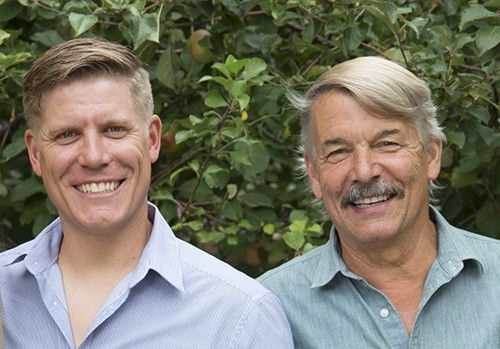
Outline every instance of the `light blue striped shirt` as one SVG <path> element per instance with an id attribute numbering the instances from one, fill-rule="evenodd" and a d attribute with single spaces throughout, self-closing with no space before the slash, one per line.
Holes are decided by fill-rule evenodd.
<path id="1" fill-rule="evenodd" d="M 439 243 L 438 255 L 429 272 L 425 283 L 423 295 L 411 335 L 408 334 L 394 306 L 382 293 L 355 274 L 349 271 L 340 254 L 337 238 L 334 232 L 328 243 L 261 276 L 259 280 L 280 298 L 290 323 L 296 348 L 366 348 L 477 349 L 500 349 L 500 241 L 467 232 L 451 226 L 434 208 L 432 212 L 437 226 Z"/>
<path id="2" fill-rule="evenodd" d="M 117 285 L 97 314 L 80 348 L 293 348 L 292 339 L 289 326 L 281 305 L 277 298 L 257 282 L 221 261 L 174 236 L 170 228 L 156 207 L 150 205 L 150 219 L 154 221 L 151 236 L 136 268 Z M 5 348 L 74 348 L 73 339 L 65 298 L 60 270 L 57 263 L 59 247 L 62 236 L 60 221 L 58 218 L 41 232 L 36 239 L 0 254 L 0 288 L 4 311 Z"/>

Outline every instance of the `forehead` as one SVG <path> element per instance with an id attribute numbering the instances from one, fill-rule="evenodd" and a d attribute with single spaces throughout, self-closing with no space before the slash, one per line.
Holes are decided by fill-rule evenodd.
<path id="1" fill-rule="evenodd" d="M 384 115 L 374 114 L 368 111 L 349 94 L 341 92 L 334 92 L 319 96 L 313 103 L 311 107 L 312 128 L 315 133 L 316 137 L 322 139 L 328 137 L 349 137 L 350 135 L 360 133 L 367 136 L 371 134 L 379 134 L 381 130 L 388 129 L 389 130 L 397 129 L 404 133 L 413 133 L 415 130 L 415 126 L 408 121 L 400 118 Z"/>
<path id="2" fill-rule="evenodd" d="M 99 117 L 112 116 L 131 117 L 134 112 L 131 93 L 128 85 L 125 80 L 120 78 L 108 77 L 97 77 L 95 78 L 87 78 L 74 80 L 58 86 L 44 94 L 41 99 L 41 112 L 40 117 L 42 122 L 44 123 L 61 119 L 78 119 L 92 116 L 97 118 Z"/>

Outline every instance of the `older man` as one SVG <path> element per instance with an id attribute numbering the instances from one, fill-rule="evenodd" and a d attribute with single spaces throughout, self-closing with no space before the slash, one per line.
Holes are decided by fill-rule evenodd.
<path id="1" fill-rule="evenodd" d="M 429 191 L 439 173 L 442 144 L 445 138 L 437 122 L 429 88 L 424 82 L 397 64 L 381 58 L 363 57 L 340 63 L 318 79 L 303 99 L 297 96 L 294 100 L 302 112 L 302 138 L 304 150 L 304 162 L 314 195 L 321 200 L 334 225 L 328 243 L 263 275 L 259 280 L 280 298 L 291 325 L 296 348 L 500 348 L 500 242 L 452 227 L 429 203 Z"/>
<path id="2" fill-rule="evenodd" d="M 158 209 L 147 201 L 152 163 L 158 159 L 162 127 L 160 118 L 153 114 L 153 102 L 148 75 L 132 52 L 123 46 L 98 39 L 79 39 L 51 48 L 36 61 L 24 79 L 24 105 L 29 127 L 25 136 L 32 168 L 43 180 L 48 195 L 58 210 L 59 218 L 44 229 L 37 238 L 0 255 L 1 295 L 4 307 L 5 345 L 10 348 L 286 348 L 293 346 L 289 326 L 279 301 L 260 284 L 222 262 L 175 237 Z"/>

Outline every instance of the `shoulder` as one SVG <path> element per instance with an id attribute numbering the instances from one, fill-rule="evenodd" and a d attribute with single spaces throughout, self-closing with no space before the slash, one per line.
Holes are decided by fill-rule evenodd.
<path id="1" fill-rule="evenodd" d="M 14 248 L 3 251 L 0 255 L 0 268 L 13 263 L 24 258 L 29 252 L 32 248 L 36 240 L 33 239 L 18 246 Z"/>
<path id="2" fill-rule="evenodd" d="M 465 250 L 470 250 L 482 262 L 480 263 L 492 264 L 500 268 L 500 240 L 474 233 L 454 227 L 451 234 L 455 234 L 456 239 L 459 243 L 460 249 Z"/>
<path id="3" fill-rule="evenodd" d="M 208 287 L 224 289 L 226 293 L 228 292 L 234 295 L 245 298 L 252 301 L 257 301 L 268 294 L 270 292 L 256 281 L 233 267 L 202 250 L 184 241 L 179 239 L 179 258 L 183 271 L 183 276 L 184 282 L 206 283 Z"/>
<path id="4" fill-rule="evenodd" d="M 275 268 L 268 271 L 259 277 L 257 280 L 267 287 L 272 290 L 276 289 L 278 285 L 306 284 L 306 285 L 310 286 L 324 249 L 327 248 L 327 245 L 322 245 L 307 253 L 291 260 Z"/>

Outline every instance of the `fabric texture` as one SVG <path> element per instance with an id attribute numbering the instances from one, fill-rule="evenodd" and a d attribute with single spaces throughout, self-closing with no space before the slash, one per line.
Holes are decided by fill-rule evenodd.
<path id="1" fill-rule="evenodd" d="M 96 316 L 80 348 L 293 348 L 290 329 L 281 305 L 278 299 L 256 281 L 219 260 L 174 236 L 170 228 L 156 207 L 150 204 L 150 218 L 153 222 L 152 233 L 135 270 L 125 277 L 113 290 Z M 60 220 L 57 219 L 41 232 L 36 239 L 0 254 L 0 288 L 4 311 L 5 348 L 75 348 L 64 295 L 61 273 L 57 263 L 59 247 L 62 236 Z"/>
<path id="2" fill-rule="evenodd" d="M 314 250 L 262 275 L 258 280 L 275 294 L 281 300 L 291 326 L 296 348 L 423 348 L 427 349 L 500 348 L 500 241 L 458 229 L 450 225 L 435 209 L 431 208 L 438 232 L 439 245 L 438 256 L 431 267 L 424 286 L 424 291 L 412 332 L 409 336 L 395 308 L 383 294 L 348 269 L 339 252 L 338 240 L 333 230 L 329 242 Z"/>

